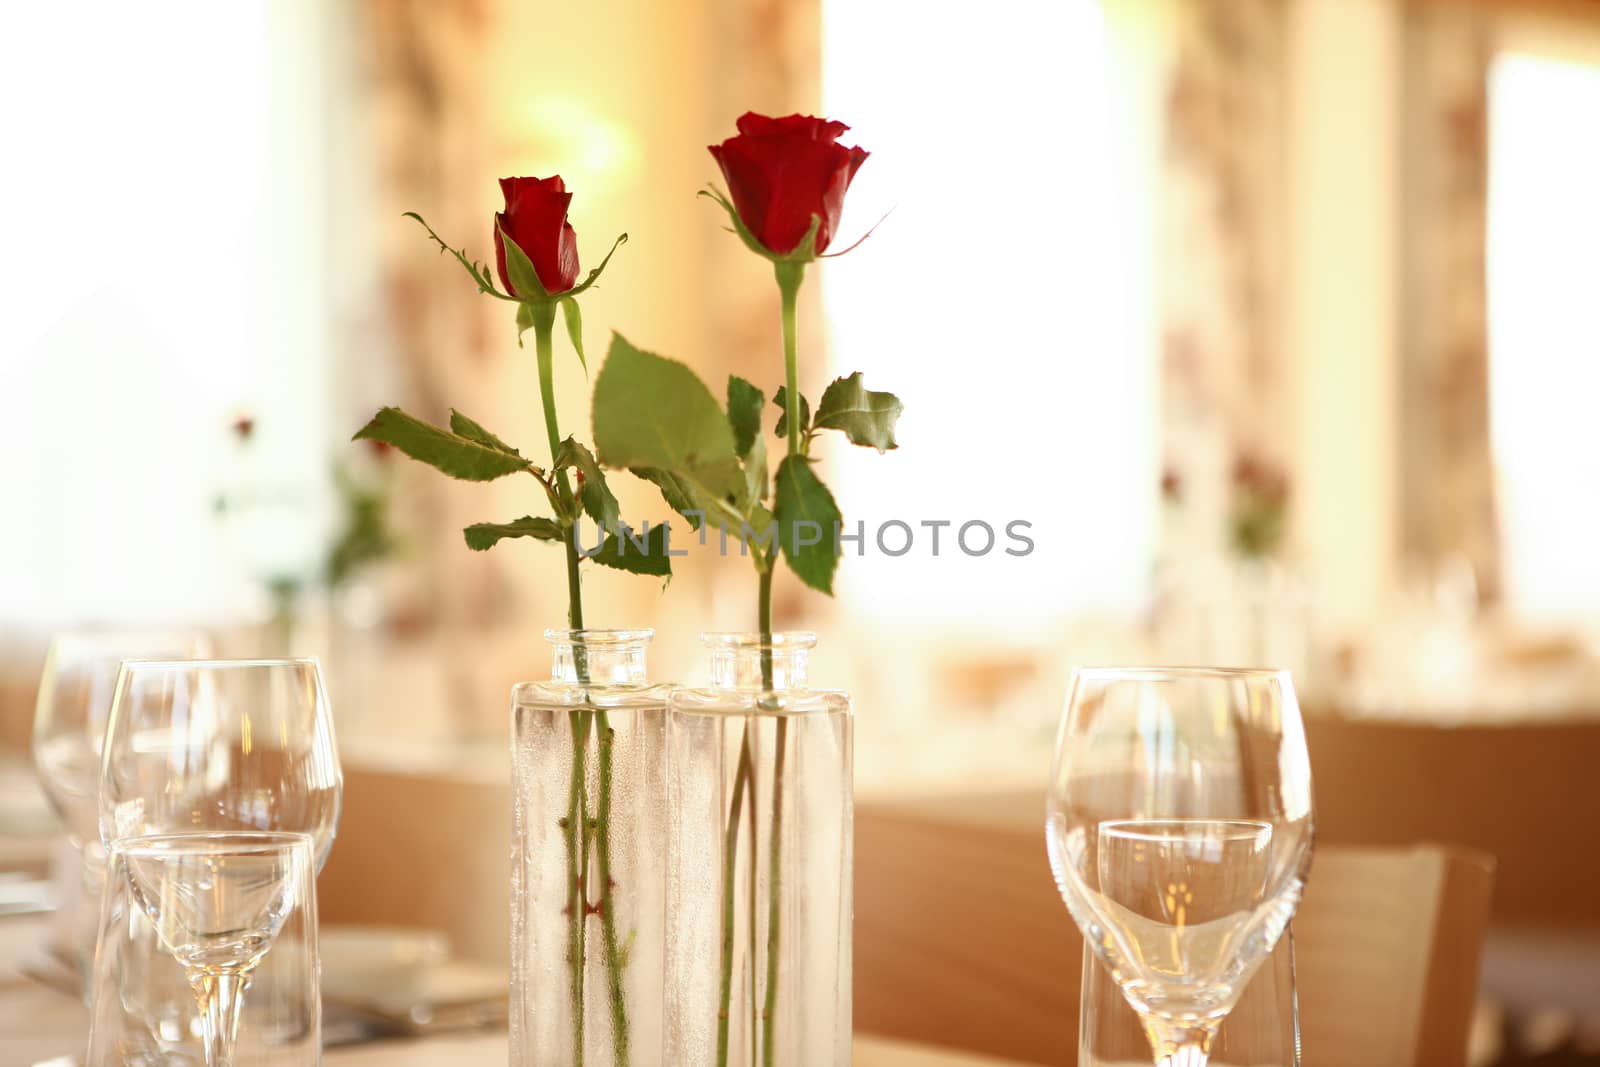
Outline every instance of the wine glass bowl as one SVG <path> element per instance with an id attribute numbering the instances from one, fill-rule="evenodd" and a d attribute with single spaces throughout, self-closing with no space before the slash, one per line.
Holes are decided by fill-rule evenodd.
<path id="1" fill-rule="evenodd" d="M 318 871 L 331 848 L 340 809 L 342 782 L 329 707 L 318 664 L 314 659 L 238 660 L 146 661 L 125 663 L 118 677 L 114 707 L 107 729 L 99 802 L 100 832 L 106 843 L 155 835 L 191 833 L 286 832 L 311 836 Z"/>
<path id="2" fill-rule="evenodd" d="M 1310 865 L 1313 829 L 1309 762 L 1292 683 L 1286 672 L 1205 668 L 1078 670 L 1057 740 L 1047 813 L 1047 844 L 1056 885 L 1087 943 L 1144 1023 L 1157 1059 L 1202 1064 L 1211 1038 L 1292 918 Z"/>
<path id="3" fill-rule="evenodd" d="M 120 846 L 132 897 L 139 911 L 150 921 L 163 948 L 182 964 L 191 977 L 222 973 L 246 973 L 258 965 L 294 908 L 296 889 L 307 873 L 310 838 L 302 834 L 247 832 L 235 833 L 156 835 L 125 840 Z"/>

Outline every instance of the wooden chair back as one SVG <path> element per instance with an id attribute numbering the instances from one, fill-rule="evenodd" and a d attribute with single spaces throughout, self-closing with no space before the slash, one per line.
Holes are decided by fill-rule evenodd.
<path id="1" fill-rule="evenodd" d="M 460 774 L 420 774 L 347 765 L 344 770 L 343 806 L 337 841 L 318 880 L 319 920 L 324 923 L 422 927 L 445 932 L 457 957 L 492 964 L 509 962 L 511 802 L 508 784 Z"/>
<path id="2" fill-rule="evenodd" d="M 1036 795 L 967 797 L 920 804 L 858 802 L 856 810 L 854 1009 L 857 1030 L 1037 1064 L 1072 1064 L 1075 1060 L 1082 942 L 1053 884 L 1045 857 L 1042 802 Z M 1480 855 L 1433 845 L 1402 849 L 1321 849 L 1294 925 L 1305 1066 L 1310 1067 L 1447 1067 L 1464 1064 L 1492 880 L 1492 861 Z"/>

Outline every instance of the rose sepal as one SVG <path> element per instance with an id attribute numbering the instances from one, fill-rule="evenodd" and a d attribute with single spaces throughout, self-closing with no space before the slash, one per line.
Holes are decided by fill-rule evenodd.
<path id="1" fill-rule="evenodd" d="M 599 265 L 591 270 L 585 280 L 561 294 L 557 294 L 558 298 L 569 298 L 577 296 L 593 286 L 606 268 L 616 249 L 628 242 L 629 236 L 625 231 L 615 239 L 613 245 Z"/>
<path id="2" fill-rule="evenodd" d="M 731 224 L 730 228 L 751 251 L 775 263 L 789 263 L 806 264 L 814 261 L 819 257 L 815 250 L 816 239 L 821 225 L 821 217 L 813 212 L 809 229 L 795 248 L 786 253 L 775 253 L 764 245 L 745 224 L 728 195 L 713 183 L 708 183 L 707 187 L 697 194 L 718 204 L 728 216 Z"/>
<path id="3" fill-rule="evenodd" d="M 464 252 L 449 245 L 440 238 L 417 212 L 407 211 L 402 216 L 414 219 L 426 230 L 429 236 L 440 248 L 442 252 L 447 252 L 453 256 L 472 277 L 480 292 L 509 302 L 518 302 L 518 297 L 501 291 L 495 286 L 487 264 L 473 261 Z"/>
<path id="4" fill-rule="evenodd" d="M 593 286 L 606 268 L 616 249 L 627 242 L 628 234 L 620 234 L 600 264 L 592 270 L 583 282 L 570 289 L 553 294 L 546 289 L 527 255 L 498 222 L 497 228 L 505 248 L 506 269 L 519 296 L 508 297 L 519 302 L 517 321 L 519 346 L 523 334 L 541 319 L 538 309 L 560 306 L 569 338 L 587 375 L 587 363 L 582 341 L 581 313 L 576 297 Z"/>

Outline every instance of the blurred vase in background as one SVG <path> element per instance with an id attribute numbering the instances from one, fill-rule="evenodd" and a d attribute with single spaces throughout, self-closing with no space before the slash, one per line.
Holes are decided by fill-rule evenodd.
<path id="1" fill-rule="evenodd" d="M 853 721 L 849 697 L 840 691 L 808 689 L 807 658 L 816 638 L 810 633 L 710 634 L 712 688 L 675 690 L 671 699 L 671 878 L 668 905 L 666 1063 L 802 1067 L 850 1061 L 853 820 Z"/>
<path id="2" fill-rule="evenodd" d="M 649 684 L 644 661 L 650 630 L 549 630 L 545 635 L 554 648 L 550 681 L 518 685 L 513 691 L 513 788 L 511 1064 L 527 1067 L 558 1064 L 604 1067 L 661 1063 L 667 821 L 666 739 L 667 687 Z"/>

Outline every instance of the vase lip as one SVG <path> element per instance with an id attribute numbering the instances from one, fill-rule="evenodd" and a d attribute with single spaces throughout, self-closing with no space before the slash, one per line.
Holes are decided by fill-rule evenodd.
<path id="1" fill-rule="evenodd" d="M 547 628 L 543 635 L 546 641 L 554 645 L 569 645 L 580 644 L 590 648 L 646 644 L 654 638 L 653 628 L 597 628 L 593 629 Z"/>
<path id="2" fill-rule="evenodd" d="M 778 631 L 765 636 L 757 632 L 739 631 L 705 631 L 699 636 L 703 645 L 712 650 L 758 650 L 765 649 L 790 651 L 807 650 L 816 646 L 818 636 L 812 631 Z"/>

